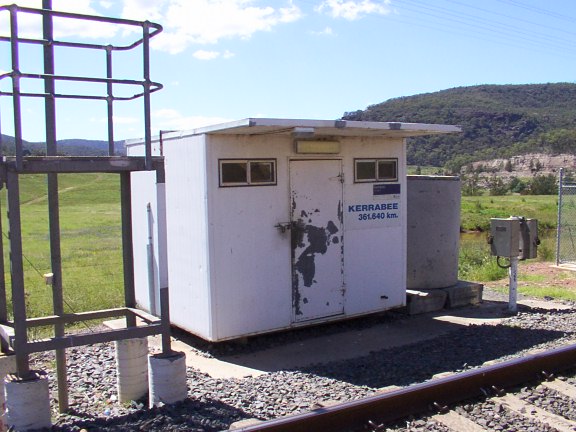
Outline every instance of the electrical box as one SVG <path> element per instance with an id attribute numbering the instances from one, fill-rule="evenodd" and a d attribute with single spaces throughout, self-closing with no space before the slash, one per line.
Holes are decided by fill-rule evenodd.
<path id="1" fill-rule="evenodd" d="M 540 242 L 538 236 L 538 221 L 535 219 L 525 219 L 521 221 L 520 229 L 521 233 L 520 238 L 520 259 L 522 260 L 536 258 L 537 256 L 537 247 Z"/>
<path id="2" fill-rule="evenodd" d="M 536 219 L 527 219 L 520 217 L 512 217 L 508 218 L 491 218 L 491 231 L 489 241 L 491 248 L 491 254 L 495 256 L 507 258 L 517 257 L 521 260 L 537 258 L 537 247 L 539 243 L 538 234 L 538 225 Z"/>
<path id="3" fill-rule="evenodd" d="M 490 236 L 491 252 L 493 256 L 505 257 L 507 258 L 520 256 L 520 218 L 510 217 L 512 218 L 491 218 L 491 232 Z"/>

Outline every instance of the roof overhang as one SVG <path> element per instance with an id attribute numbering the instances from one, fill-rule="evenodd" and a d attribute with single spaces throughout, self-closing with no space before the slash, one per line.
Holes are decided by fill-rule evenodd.
<path id="1" fill-rule="evenodd" d="M 242 120 L 214 125 L 185 131 L 170 132 L 163 135 L 163 139 L 171 139 L 194 135 L 208 134 L 213 135 L 253 135 L 290 134 L 300 131 L 305 131 L 310 135 L 315 137 L 330 136 L 341 136 L 360 137 L 369 136 L 399 138 L 404 138 L 417 136 L 456 133 L 461 132 L 460 126 L 438 124 L 411 123 L 391 122 L 377 122 L 334 120 L 275 119 L 267 118 L 248 118 Z"/>

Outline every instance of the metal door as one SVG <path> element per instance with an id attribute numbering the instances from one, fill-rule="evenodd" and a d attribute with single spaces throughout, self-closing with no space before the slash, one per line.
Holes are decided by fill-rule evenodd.
<path id="1" fill-rule="evenodd" d="M 343 269 L 342 202 L 343 181 L 341 160 L 292 160 L 290 164 L 291 208 L 292 291 L 294 322 L 303 321 L 342 314 L 344 302 Z"/>

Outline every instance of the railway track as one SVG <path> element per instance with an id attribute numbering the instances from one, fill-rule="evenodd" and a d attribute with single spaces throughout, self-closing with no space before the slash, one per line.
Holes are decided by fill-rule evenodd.
<path id="1" fill-rule="evenodd" d="M 576 366 L 576 344 L 447 376 L 411 386 L 385 392 L 360 400 L 320 408 L 301 414 L 277 419 L 238 429 L 245 432 L 267 431 L 271 432 L 326 431 L 356 432 L 361 431 L 382 432 L 395 429 L 470 432 L 488 430 L 525 430 L 537 432 L 548 431 L 576 431 L 576 379 L 564 381 L 553 379 L 555 375 Z M 535 387 L 526 387 L 513 393 L 506 393 L 507 390 L 535 382 L 536 379 L 543 383 Z M 557 403 L 550 403 L 550 392 Z M 476 399 L 476 403 L 463 402 Z M 502 422 L 502 416 L 508 418 Z"/>

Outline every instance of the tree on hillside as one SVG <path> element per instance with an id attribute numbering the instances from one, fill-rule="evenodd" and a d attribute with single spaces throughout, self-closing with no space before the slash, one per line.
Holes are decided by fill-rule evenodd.
<path id="1" fill-rule="evenodd" d="M 505 195 L 508 191 L 508 185 L 506 185 L 501 177 L 493 175 L 487 180 L 487 184 L 490 196 L 500 196 Z"/>
<path id="2" fill-rule="evenodd" d="M 522 193 L 526 190 L 526 186 L 525 182 L 524 182 L 517 177 L 511 177 L 508 186 L 510 192 L 515 193 Z"/>
<path id="3" fill-rule="evenodd" d="M 556 177 L 551 174 L 547 175 L 537 175 L 530 180 L 529 185 L 529 191 L 531 195 L 554 195 L 558 193 L 558 189 Z"/>
<path id="4" fill-rule="evenodd" d="M 483 189 L 479 186 L 480 179 L 479 174 L 475 173 L 469 175 L 461 175 L 460 180 L 461 178 L 461 192 L 463 196 L 477 196 L 482 195 Z"/>
<path id="5" fill-rule="evenodd" d="M 576 83 L 556 83 L 552 84 L 513 85 L 486 85 L 454 88 L 438 92 L 392 99 L 365 109 L 347 113 L 342 117 L 347 120 L 457 124 L 462 127 L 462 134 L 417 137 L 408 139 L 407 160 L 410 165 L 446 166 L 451 172 L 457 172 L 464 154 L 470 162 L 500 158 L 509 158 L 516 155 L 539 152 L 552 153 L 576 153 Z"/>

